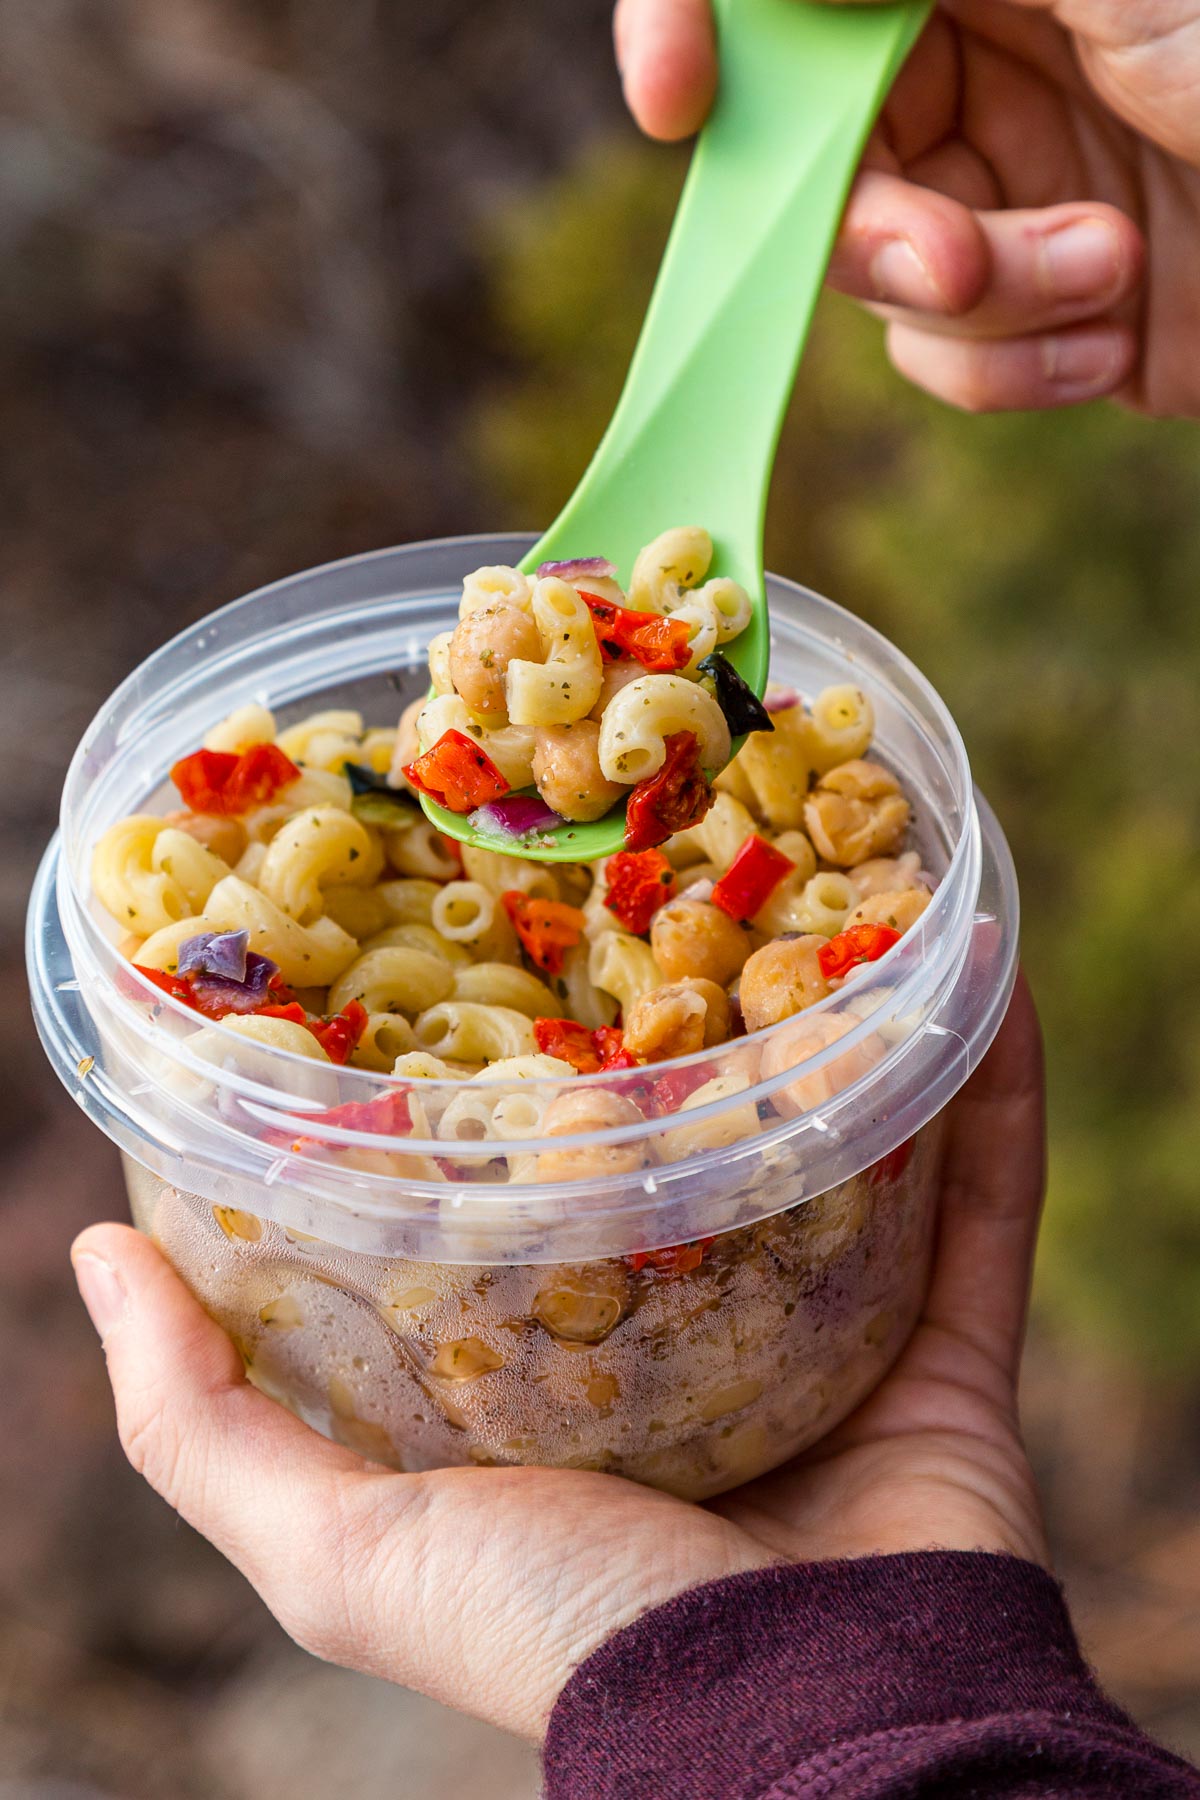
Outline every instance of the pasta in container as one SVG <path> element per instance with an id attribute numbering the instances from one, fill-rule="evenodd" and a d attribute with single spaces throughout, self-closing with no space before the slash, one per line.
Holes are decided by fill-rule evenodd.
<path id="1" fill-rule="evenodd" d="M 319 1429 L 396 1468 L 537 1463 L 605 1470 L 695 1497 L 717 1493 L 805 1448 L 861 1401 L 899 1354 L 925 1294 L 944 1108 L 994 1035 L 1013 981 L 1017 905 L 1010 860 L 945 709 L 922 677 L 876 634 L 816 595 L 771 577 L 775 684 L 750 735 L 729 725 L 721 685 L 698 670 L 749 616 L 743 593 L 719 577 L 707 531 L 667 530 L 639 556 L 626 586 L 600 557 L 524 574 L 515 539 L 451 542 L 351 559 L 264 590 L 218 614 L 220 655 L 198 654 L 193 633 L 155 655 L 100 713 L 76 757 L 30 914 L 31 971 L 40 1031 L 60 1075 L 124 1155 L 133 1212 L 241 1349 L 251 1379 Z M 406 770 L 459 727 L 512 787 L 541 775 L 593 804 L 662 770 L 681 731 L 701 747 L 696 803 L 673 831 L 594 866 L 525 861 L 445 840 L 417 809 Z M 675 666 L 610 681 L 615 626 L 625 643 L 674 645 Z"/>

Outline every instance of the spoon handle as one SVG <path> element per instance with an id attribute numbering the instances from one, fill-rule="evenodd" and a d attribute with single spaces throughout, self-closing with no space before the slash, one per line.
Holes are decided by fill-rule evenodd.
<path id="1" fill-rule="evenodd" d="M 647 316 L 616 412 L 584 479 L 529 561 L 601 550 L 619 563 L 670 523 L 703 523 L 722 546 L 721 571 L 760 589 L 762 526 L 771 466 L 794 376 L 854 172 L 885 95 L 928 16 L 930 4 L 822 5 L 793 0 L 716 0 L 722 73 L 717 103 L 698 142 Z M 575 522 L 587 528 L 587 546 L 576 542 Z"/>

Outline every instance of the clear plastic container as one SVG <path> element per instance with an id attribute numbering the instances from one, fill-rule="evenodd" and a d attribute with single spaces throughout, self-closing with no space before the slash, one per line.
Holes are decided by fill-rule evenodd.
<path id="1" fill-rule="evenodd" d="M 943 1109 L 990 1044 L 1012 992 L 1018 903 L 1010 855 L 992 814 L 973 794 L 965 750 L 949 714 L 921 674 L 879 635 L 827 600 L 771 577 L 774 675 L 805 692 L 855 678 L 875 702 L 878 753 L 905 781 L 924 861 L 939 881 L 931 906 L 900 946 L 813 1010 L 688 1060 L 722 1083 L 708 1102 L 644 1116 L 647 1084 L 663 1067 L 573 1078 L 580 1131 L 548 1139 L 538 1121 L 567 1083 L 415 1082 L 408 1087 L 409 1130 L 383 1137 L 330 1110 L 397 1090 L 392 1077 L 311 1062 L 233 1038 L 217 1060 L 197 1042 L 197 1016 L 144 984 L 118 954 L 119 930 L 89 896 L 90 851 L 106 826 L 132 811 L 167 808 L 166 772 L 224 713 L 256 699 L 287 723 L 317 706 L 352 706 L 385 725 L 423 685 L 426 643 L 454 619 L 459 582 L 473 566 L 518 560 L 529 539 L 510 536 L 436 542 L 366 555 L 283 580 L 226 608 L 150 657 L 99 712 L 67 775 L 60 834 L 46 855 L 30 906 L 29 959 L 38 1029 L 63 1082 L 124 1155 L 133 1214 L 240 1347 L 253 1380 L 320 1429 L 397 1468 L 534 1462 L 614 1471 L 692 1497 L 712 1495 L 783 1461 L 832 1428 L 876 1385 L 907 1340 L 927 1287 Z M 503 1138 L 485 1123 L 503 1099 Z"/>

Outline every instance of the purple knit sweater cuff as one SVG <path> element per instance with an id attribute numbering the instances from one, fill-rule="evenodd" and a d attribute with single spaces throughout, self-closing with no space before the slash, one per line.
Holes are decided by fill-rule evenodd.
<path id="1" fill-rule="evenodd" d="M 1081 1657 L 1058 1586 L 1044 1570 L 1015 1558 L 980 1553 L 926 1552 L 764 1569 L 688 1590 L 620 1632 L 576 1669 L 552 1713 L 545 1752 L 546 1800 L 760 1800 L 765 1797 L 901 1791 L 869 1779 L 905 1762 L 918 1771 L 924 1753 L 953 1778 L 958 1755 L 990 1757 L 997 1722 L 1023 1715 L 1034 1735 L 1099 1738 L 1135 1759 L 1160 1756 L 1096 1687 Z M 936 1792 L 1000 1792 L 984 1782 L 979 1788 L 937 1787 Z"/>

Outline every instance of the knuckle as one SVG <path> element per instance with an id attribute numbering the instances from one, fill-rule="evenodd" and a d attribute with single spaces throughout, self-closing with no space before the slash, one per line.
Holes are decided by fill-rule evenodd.
<path id="1" fill-rule="evenodd" d="M 121 1445 L 129 1462 L 159 1494 L 174 1504 L 179 1490 L 179 1474 L 182 1440 L 163 1397 L 147 1393 L 120 1410 L 118 1428 Z"/>

